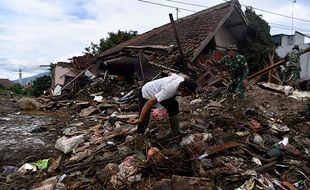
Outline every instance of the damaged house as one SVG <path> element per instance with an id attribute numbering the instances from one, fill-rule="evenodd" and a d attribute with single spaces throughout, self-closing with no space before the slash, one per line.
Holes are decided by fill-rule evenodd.
<path id="1" fill-rule="evenodd" d="M 89 79 L 95 78 L 96 72 L 96 58 L 89 54 L 85 54 L 87 55 L 73 57 L 73 58 L 69 59 L 70 62 L 60 62 L 51 65 L 52 73 L 52 91 L 53 95 L 61 95 L 63 90 L 67 90 L 68 91 L 78 89 L 84 85 L 87 81 Z"/>
<path id="2" fill-rule="evenodd" d="M 248 22 L 241 9 L 240 3 L 236 0 L 232 0 L 204 10 L 174 21 L 171 18 L 171 23 L 166 24 L 117 45 L 100 54 L 98 58 L 98 68 L 99 74 L 107 71 L 111 74 L 116 75 L 121 75 L 127 77 L 131 76 L 135 74 L 141 80 L 147 80 L 155 76 L 161 70 L 167 69 L 171 71 L 177 70 L 190 75 L 197 79 L 201 87 L 210 82 L 214 77 L 212 73 L 208 71 L 208 65 L 206 61 L 212 59 L 219 60 L 226 52 L 226 48 L 233 44 L 238 44 L 238 41 L 242 39 L 247 31 L 248 27 Z"/>

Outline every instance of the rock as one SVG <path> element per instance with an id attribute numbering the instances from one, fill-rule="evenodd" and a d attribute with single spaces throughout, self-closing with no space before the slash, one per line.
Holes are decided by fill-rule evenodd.
<path id="1" fill-rule="evenodd" d="M 38 133 L 42 132 L 47 131 L 47 128 L 43 126 L 39 126 L 35 125 L 37 126 L 33 126 L 33 129 L 31 129 L 30 133 Z"/>
<path id="2" fill-rule="evenodd" d="M 23 110 L 39 110 L 42 106 L 42 104 L 41 104 L 34 99 L 32 98 L 21 98 L 21 99 L 17 101 L 18 106 Z"/>
<path id="3" fill-rule="evenodd" d="M 253 136 L 253 141 L 255 144 L 262 145 L 264 144 L 264 141 L 262 137 L 256 133 L 253 134 L 254 138 Z"/>
<path id="4" fill-rule="evenodd" d="M 206 178 L 189 177 L 185 176 L 177 176 L 173 175 L 171 180 L 172 188 L 174 190 L 211 190 L 215 189 L 214 183 L 212 179 Z"/>
<path id="5" fill-rule="evenodd" d="M 96 177 L 96 178 L 104 184 L 108 181 L 110 180 L 111 176 L 117 173 L 118 171 L 118 165 L 114 163 L 110 163 L 108 164 L 102 169 L 97 172 Z"/>
<path id="6" fill-rule="evenodd" d="M 84 135 L 79 135 L 74 137 L 68 138 L 64 136 L 60 138 L 56 141 L 55 148 L 65 153 L 65 154 L 74 151 L 72 150 L 78 146 L 78 145 L 84 141 Z"/>

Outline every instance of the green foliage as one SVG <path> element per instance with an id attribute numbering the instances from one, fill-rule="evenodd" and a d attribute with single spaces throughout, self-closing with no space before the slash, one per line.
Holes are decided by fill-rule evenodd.
<path id="1" fill-rule="evenodd" d="M 22 95 L 23 91 L 23 89 L 21 85 L 19 84 L 14 84 L 13 86 L 8 89 L 13 92 L 15 94 Z"/>
<path id="2" fill-rule="evenodd" d="M 89 53 L 95 55 L 97 55 L 106 50 L 120 43 L 128 40 L 132 38 L 133 37 L 137 36 L 137 31 L 132 31 L 131 29 L 128 33 L 128 31 L 121 31 L 119 29 L 117 33 L 111 32 L 108 33 L 108 36 L 109 37 L 100 39 L 99 44 L 93 44 L 95 43 L 91 42 L 90 46 L 85 48 L 85 54 Z"/>
<path id="3" fill-rule="evenodd" d="M 245 57 L 248 63 L 249 67 L 250 73 L 254 73 L 266 67 L 265 62 L 268 62 L 268 55 L 272 53 L 275 48 L 270 33 L 270 26 L 265 20 L 261 18 L 261 15 L 257 15 L 250 7 L 245 10 L 245 14 L 249 22 L 249 29 L 243 41 L 239 42 L 241 52 Z"/>
<path id="4" fill-rule="evenodd" d="M 43 92 L 51 87 L 51 77 L 49 76 L 43 76 L 38 78 L 33 82 L 32 91 L 33 96 L 37 97 L 41 95 L 42 93 L 43 95 Z"/>
<path id="5" fill-rule="evenodd" d="M 13 96 L 15 97 L 15 96 L 19 97 L 20 96 L 25 96 L 29 97 L 32 96 L 32 92 L 31 89 L 27 88 L 23 88 L 20 84 L 14 84 L 13 86 L 8 89 L 5 89 L 4 91 L 9 93 Z"/>

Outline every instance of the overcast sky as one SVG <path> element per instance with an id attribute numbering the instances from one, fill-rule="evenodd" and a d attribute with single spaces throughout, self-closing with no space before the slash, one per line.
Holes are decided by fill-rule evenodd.
<path id="1" fill-rule="evenodd" d="M 99 39 L 107 36 L 107 32 L 121 30 L 136 30 L 140 34 L 169 22 L 168 14 L 173 13 L 175 17 L 175 9 L 145 3 L 135 0 L 23 0 L 0 0 L 0 78 L 8 78 L 13 80 L 18 78 L 18 71 L 20 67 L 23 71 L 23 77 L 31 76 L 46 70 L 39 65 L 47 65 L 52 62 L 63 61 L 75 55 L 81 55 L 85 47 L 92 42 L 97 43 Z M 239 0 L 241 4 L 247 5 L 286 15 L 291 16 L 292 12 L 292 0 Z M 271 34 L 283 33 L 290 34 L 291 30 L 286 28 L 291 27 L 291 19 L 266 13 L 256 10 L 257 13 L 262 14 L 264 19 L 273 24 L 270 26 L 276 26 L 281 28 L 272 27 Z M 310 20 L 310 1 L 306 0 L 298 0 L 294 6 L 294 17 Z M 204 8 L 181 4 L 165 0 L 148 0 L 151 1 L 198 11 Z M 178 0 L 181 1 L 204 5 L 209 7 L 224 2 L 223 0 Z M 302 29 L 304 33 L 310 34 L 310 22 L 294 20 L 294 27 Z M 193 13 L 184 10 L 180 10 L 179 18 Z"/>

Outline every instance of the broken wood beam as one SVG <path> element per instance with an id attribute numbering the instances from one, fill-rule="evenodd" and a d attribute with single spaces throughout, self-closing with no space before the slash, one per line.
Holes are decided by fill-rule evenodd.
<path id="1" fill-rule="evenodd" d="M 173 17 L 174 16 L 170 13 L 169 15 L 171 23 L 174 33 L 175 38 L 177 42 L 178 47 L 181 58 L 181 61 L 183 69 L 186 75 L 187 74 L 189 73 L 188 70 L 184 55 L 181 44 L 179 38 L 176 28 L 175 23 Z"/>
<path id="2" fill-rule="evenodd" d="M 274 64 L 267 67 L 263 69 L 262 70 L 255 73 L 248 77 L 248 80 L 251 80 L 257 77 L 257 76 L 261 76 L 267 73 L 271 70 L 287 62 L 288 61 L 286 57 L 285 59 L 283 59 Z M 304 48 L 304 52 L 302 54 L 306 53 L 310 51 L 310 47 L 309 47 L 305 49 Z"/>
<path id="3" fill-rule="evenodd" d="M 287 62 L 287 60 L 285 59 L 283 59 L 279 61 L 278 62 L 263 69 L 262 70 L 255 73 L 250 76 L 249 76 L 248 80 L 250 80 L 262 75 L 267 73 L 271 70 Z"/>

